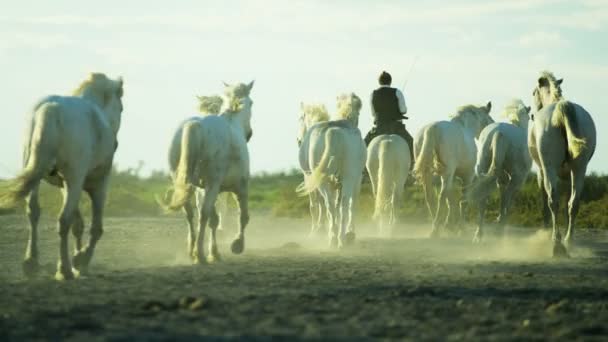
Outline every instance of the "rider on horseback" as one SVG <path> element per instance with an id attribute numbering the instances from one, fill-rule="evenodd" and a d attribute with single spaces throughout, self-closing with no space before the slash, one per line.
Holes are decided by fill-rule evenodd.
<path id="1" fill-rule="evenodd" d="M 374 118 L 374 126 L 366 136 L 364 140 L 367 146 L 376 136 L 383 134 L 395 134 L 401 136 L 408 144 L 411 161 L 410 165 L 413 166 L 414 162 L 413 145 L 413 138 L 407 131 L 401 120 L 408 119 L 405 115 L 407 110 L 403 94 L 399 89 L 390 87 L 392 80 L 391 75 L 384 70 L 379 77 L 379 81 L 380 87 L 373 91 L 371 95 L 371 104 L 372 114 Z"/>

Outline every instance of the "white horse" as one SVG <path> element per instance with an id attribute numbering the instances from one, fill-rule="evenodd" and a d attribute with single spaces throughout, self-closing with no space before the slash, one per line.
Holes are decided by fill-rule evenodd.
<path id="1" fill-rule="evenodd" d="M 32 112 L 25 138 L 24 151 L 24 169 L 18 177 L 10 182 L 9 189 L 3 189 L 0 201 L 2 206 L 16 206 L 24 197 L 27 203 L 26 210 L 30 223 L 30 233 L 23 266 L 24 273 L 29 276 L 39 269 L 37 238 L 37 233 L 40 211 L 38 195 L 40 181 L 44 179 L 51 184 L 61 188 L 63 195 L 63 202 L 58 221 L 58 231 L 60 236 L 59 259 L 56 276 L 58 280 L 73 279 L 76 272 L 85 273 L 93 255 L 95 247 L 103 232 L 103 212 L 114 153 L 117 147 L 117 135 L 121 122 L 123 87 L 123 79 L 113 80 L 100 73 L 91 73 L 88 78 L 73 92 L 73 96 L 48 96 L 37 103 Z M 92 203 L 92 220 L 89 243 L 84 248 L 82 244 L 83 224 L 78 205 L 82 190 L 87 191 Z M 73 270 L 68 254 L 68 235 L 71 227 L 76 240 L 76 249 L 73 260 L 75 270 Z"/>
<path id="2" fill-rule="evenodd" d="M 362 175 L 366 160 L 365 145 L 358 127 L 358 119 L 362 101 L 354 93 L 338 96 L 338 103 L 337 120 L 318 123 L 314 125 L 305 133 L 300 146 L 300 159 L 304 172 L 309 173 L 305 178 L 305 182 L 298 187 L 298 192 L 308 195 L 318 190 L 324 199 L 329 224 L 330 246 L 342 247 L 352 243 L 356 237 L 352 223 L 353 207 L 359 194 L 361 185 Z"/>
<path id="3" fill-rule="evenodd" d="M 195 232 L 193 225 L 189 223 L 188 250 L 190 255 L 195 263 L 213 262 L 220 259 L 216 239 L 216 230 L 220 221 L 214 204 L 220 192 L 231 192 L 236 195 L 240 211 L 240 221 L 238 235 L 231 245 L 232 253 L 241 254 L 244 249 L 244 232 L 249 219 L 248 205 L 249 173 L 249 155 L 247 144 L 252 135 L 251 123 L 251 109 L 253 102 L 249 96 L 254 81 L 248 84 L 226 85 L 225 94 L 227 100 L 223 112 L 218 115 L 199 116 L 190 118 L 182 122 L 175 133 L 169 152 L 169 163 L 173 180 L 173 192 L 169 202 L 161 205 L 167 209 L 174 210 L 184 208 L 189 217 L 193 214 L 191 199 L 196 187 L 203 188 L 205 193 L 202 205 L 198 207 L 199 213 L 198 231 Z M 203 250 L 204 231 L 208 223 L 210 228 L 209 257 L 205 260 Z"/>
<path id="4" fill-rule="evenodd" d="M 494 123 L 485 127 L 479 137 L 479 148 L 477 156 L 476 174 L 478 178 L 469 193 L 469 198 L 478 203 L 479 210 L 478 227 L 473 240 L 475 242 L 481 242 L 483 235 L 484 216 L 488 197 L 497 183 L 500 194 L 500 208 L 497 221 L 503 232 L 510 207 L 512 198 L 524 183 L 530 170 L 532 162 L 528 150 L 527 137 L 530 107 L 526 107 L 521 100 L 512 100 L 506 107 L 503 114 L 511 123 Z"/>
<path id="5" fill-rule="evenodd" d="M 298 145 L 300 147 L 307 131 L 316 123 L 329 121 L 329 115 L 325 105 L 311 104 L 307 105 L 301 102 L 301 115 L 299 119 L 300 124 L 300 128 L 297 139 Z M 324 213 L 324 206 L 322 201 L 322 197 L 319 191 L 314 191 L 309 194 L 309 205 L 312 221 L 311 231 L 310 235 L 313 236 L 317 234 L 321 227 Z M 301 169 L 305 178 L 309 175 L 311 171 L 306 152 L 301 149 L 299 155 Z"/>
<path id="6" fill-rule="evenodd" d="M 366 166 L 371 180 L 372 188 L 375 198 L 375 206 L 373 218 L 378 221 L 379 233 L 391 235 L 393 226 L 396 222 L 396 211 L 401 200 L 405 183 L 407 179 L 411 163 L 412 163 L 407 142 L 400 136 L 393 134 L 385 134 L 375 137 L 370 143 L 367 150 L 367 159 Z M 389 231 L 384 231 L 387 226 Z"/>
<path id="7" fill-rule="evenodd" d="M 543 72 L 539 78 L 537 85 L 533 92 L 534 100 L 537 111 L 533 118 L 533 123 L 528 136 L 529 150 L 532 158 L 539 168 L 539 184 L 543 184 L 551 214 L 553 227 L 552 239 L 554 243 L 553 256 L 567 256 L 567 251 L 561 241 L 561 234 L 557 224 L 557 216 L 559 208 L 558 178 L 570 178 L 571 192 L 568 204 L 568 227 L 564 241 L 569 245 L 573 240 L 575 218 L 577 214 L 587 166 L 594 153 L 596 145 L 596 128 L 590 115 L 582 106 L 563 99 L 561 87 L 562 80 L 557 80 L 551 72 Z"/>
<path id="8" fill-rule="evenodd" d="M 229 200 L 236 202 L 236 198 L 233 197 L 231 193 L 226 192 L 219 194 L 215 204 L 219 219 L 219 224 L 217 230 L 221 231 L 232 223 L 230 219 L 233 218 L 233 207 L 230 205 Z M 199 103 L 199 112 L 203 115 L 219 115 L 223 105 L 223 98 L 220 96 L 197 96 Z M 191 205 L 184 208 L 189 229 L 194 229 L 194 214 Z M 196 195 L 196 201 L 197 213 L 204 202 L 204 190 L 197 188 Z"/>
<path id="9" fill-rule="evenodd" d="M 437 237 L 439 233 L 439 225 L 443 215 L 444 207 L 446 207 L 445 220 L 445 225 L 449 227 L 453 225 L 451 212 L 456 208 L 456 199 L 453 193 L 454 176 L 460 178 L 464 190 L 473 182 L 477 150 L 474 138 L 478 137 L 484 127 L 494 122 L 489 113 L 491 109 L 491 101 L 485 106 L 467 105 L 459 108 L 450 121 L 437 121 L 422 128 L 417 135 L 415 145 L 416 160 L 414 170 L 416 176 L 423 186 L 427 205 L 433 221 L 431 237 Z M 441 187 L 438 202 L 435 203 L 432 181 L 433 172 L 441 177 Z M 459 225 L 463 215 L 464 202 L 460 201 L 460 210 L 457 221 Z"/>

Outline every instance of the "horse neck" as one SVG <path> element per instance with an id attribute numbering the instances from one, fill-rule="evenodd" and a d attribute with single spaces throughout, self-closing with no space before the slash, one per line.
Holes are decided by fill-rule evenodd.
<path id="1" fill-rule="evenodd" d="M 116 137 L 120 128 L 121 120 L 121 112 L 114 112 L 104 107 L 104 99 L 97 94 L 93 92 L 85 91 L 80 97 L 87 100 L 92 103 L 96 105 L 106 117 L 108 120 L 113 132 Z"/>
<path id="2" fill-rule="evenodd" d="M 529 123 L 529 121 L 530 120 L 526 119 L 521 120 L 511 122 L 514 126 L 518 127 L 526 132 L 527 132 Z"/>
<path id="3" fill-rule="evenodd" d="M 453 118 L 450 121 L 456 123 L 462 126 L 464 130 L 471 134 L 472 136 L 477 137 L 481 131 L 479 122 L 473 119 L 472 119 L 468 116 L 457 116 Z"/>
<path id="4" fill-rule="evenodd" d="M 229 123 L 231 127 L 232 127 L 241 133 L 243 137 L 247 137 L 247 134 L 244 123 L 242 117 L 242 111 L 237 112 L 227 111 L 223 113 L 220 116 L 225 118 Z"/>

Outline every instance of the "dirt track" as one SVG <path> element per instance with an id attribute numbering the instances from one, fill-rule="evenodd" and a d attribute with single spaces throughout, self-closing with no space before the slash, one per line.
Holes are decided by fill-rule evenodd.
<path id="1" fill-rule="evenodd" d="M 324 241 L 306 239 L 306 222 L 253 217 L 244 256 L 229 255 L 229 242 L 219 243 L 225 259 L 220 264 L 189 266 L 185 251 L 185 229 L 181 219 L 106 219 L 106 230 L 92 264 L 90 276 L 64 283 L 51 280 L 57 253 L 57 238 L 52 221 L 42 222 L 40 236 L 41 260 L 44 270 L 39 278 L 27 281 L 21 276 L 20 265 L 26 241 L 26 219 L 13 216 L 0 219 L 0 340 L 49 339 L 138 340 L 170 340 L 200 337 L 282 338 L 362 339 L 389 338 L 473 340 L 565 339 L 605 340 L 608 336 L 608 232 L 581 232 L 578 236 L 581 242 L 570 260 L 555 261 L 551 258 L 547 232 L 512 231 L 518 237 L 505 240 L 492 239 L 479 246 L 471 245 L 469 237 L 428 240 L 424 229 L 401 227 L 399 238 L 388 240 L 365 237 L 373 231 L 361 229 L 356 246 L 346 251 L 328 251 Z"/>

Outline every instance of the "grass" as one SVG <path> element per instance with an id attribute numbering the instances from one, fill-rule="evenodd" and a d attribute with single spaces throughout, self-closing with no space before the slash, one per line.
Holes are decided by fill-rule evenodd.
<path id="1" fill-rule="evenodd" d="M 107 202 L 106 216 L 152 216 L 165 215 L 156 202 L 156 196 L 162 196 L 170 184 L 168 175 L 162 172 L 155 172 L 149 177 L 140 177 L 137 170 L 131 169 L 119 171 L 114 168 Z M 293 170 L 288 172 L 274 173 L 264 173 L 253 176 L 251 180 L 249 202 L 251 211 L 265 212 L 280 217 L 300 218 L 309 216 L 308 198 L 300 196 L 294 190 L 303 179 L 299 171 Z M 578 227 L 601 228 L 608 228 L 608 175 L 589 174 L 586 178 L 585 186 L 581 200 L 581 205 L 577 221 Z M 535 176 L 531 175 L 514 200 L 509 221 L 515 225 L 527 227 L 539 227 L 542 223 L 540 191 L 537 186 Z M 428 215 L 421 187 L 415 184 L 406 187 L 405 196 L 398 211 L 402 222 L 428 222 Z M 41 206 L 46 214 L 56 215 L 60 209 L 61 201 L 60 191 L 44 182 L 41 187 Z M 366 182 L 363 186 L 356 214 L 360 218 L 370 218 L 373 208 L 373 200 L 370 185 Z M 492 219 L 497 215 L 498 200 L 495 193 L 490 199 L 488 206 L 488 219 Z M 81 208 L 85 215 L 90 213 L 90 203 L 84 195 L 81 201 Z M 12 210 L 0 210 L 0 214 L 23 212 L 23 207 Z M 476 214 L 475 208 L 469 208 L 469 220 L 473 220 Z M 562 196 L 562 206 L 567 204 L 566 192 Z M 179 212 L 171 215 L 181 215 Z M 564 215 L 559 215 L 562 221 Z"/>

